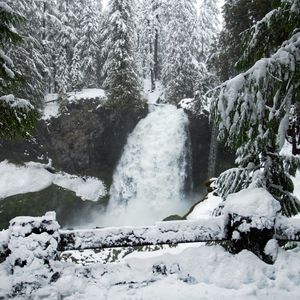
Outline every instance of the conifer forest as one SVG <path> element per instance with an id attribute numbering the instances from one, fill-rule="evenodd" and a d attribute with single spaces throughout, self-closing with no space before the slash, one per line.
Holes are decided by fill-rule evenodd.
<path id="1" fill-rule="evenodd" d="M 300 298 L 300 0 L 0 0 L 0 299 L 32 299 L 69 300 L 162 299 L 167 300 L 208 299 L 296 299 Z"/>

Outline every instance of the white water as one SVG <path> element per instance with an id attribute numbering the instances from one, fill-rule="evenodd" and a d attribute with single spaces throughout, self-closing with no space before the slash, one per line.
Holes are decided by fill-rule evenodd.
<path id="1" fill-rule="evenodd" d="M 140 121 L 132 133 L 129 137 L 122 156 L 116 169 L 113 178 L 113 184 L 110 191 L 110 199 L 108 207 L 104 215 L 99 218 L 102 226 L 139 225 L 153 224 L 157 221 L 161 220 L 173 214 L 182 214 L 187 211 L 189 204 L 184 198 L 184 192 L 187 181 L 189 166 L 189 137 L 187 127 L 188 123 L 188 119 L 183 110 L 171 105 L 157 106 L 145 119 Z"/>

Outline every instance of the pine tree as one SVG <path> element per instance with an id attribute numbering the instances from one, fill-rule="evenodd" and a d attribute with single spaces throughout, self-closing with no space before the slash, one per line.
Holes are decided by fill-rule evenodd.
<path id="1" fill-rule="evenodd" d="M 11 48 L 16 42 L 20 42 L 21 38 L 15 28 L 21 23 L 25 21 L 23 16 L 17 13 L 9 6 L 5 2 L 0 2 L 0 26 L 1 30 L 0 43 L 0 108 L 1 112 L 0 119 L 0 138 L 12 138 L 16 136 L 27 136 L 29 130 L 32 130 L 37 117 L 36 112 L 31 104 L 26 100 L 16 98 L 13 94 L 6 94 L 11 91 L 14 86 L 20 83 L 21 78 L 20 73 L 15 70 L 14 62 L 6 55 L 2 49 L 7 48 Z"/>
<path id="2" fill-rule="evenodd" d="M 250 186 L 265 187 L 275 198 L 281 202 L 283 214 L 290 216 L 300 212 L 300 202 L 292 195 L 293 189 L 293 184 L 287 172 L 294 173 L 296 168 L 287 168 L 283 157 L 279 153 L 285 141 L 285 137 L 288 129 L 291 107 L 299 103 L 300 85 L 300 33 L 298 32 L 300 11 L 300 3 L 296 0 L 292 1 L 282 0 L 278 8 L 269 13 L 249 30 L 250 35 L 245 46 L 246 50 L 241 58 L 240 62 L 245 68 L 249 62 L 255 62 L 252 67 L 230 80 L 221 85 L 212 92 L 213 101 L 211 107 L 212 116 L 219 124 L 219 138 L 225 141 L 228 146 L 236 149 L 238 169 L 230 170 L 221 175 L 217 181 L 220 193 L 225 199 L 228 194 Z M 285 41 L 275 41 L 272 36 L 287 24 Z M 263 37 L 267 40 L 273 40 L 272 49 L 265 49 L 265 43 L 256 43 L 258 37 Z M 271 56 L 258 58 L 257 53 Z M 283 15 L 286 23 L 281 23 Z"/>
<path id="3" fill-rule="evenodd" d="M 85 80 L 77 83 L 85 88 L 92 87 L 96 87 L 98 83 L 97 76 L 97 61 L 99 54 L 100 49 L 98 43 L 98 37 L 100 29 L 101 19 L 102 21 L 101 12 L 101 2 L 94 0 L 85 0 L 85 3 L 83 3 L 83 8 L 81 11 L 80 24 L 80 28 L 76 28 L 77 30 L 76 34 L 78 38 L 75 48 L 77 51 L 79 67 L 80 73 L 81 71 L 80 77 Z"/>
<path id="4" fill-rule="evenodd" d="M 102 71 L 105 75 L 105 80 L 104 85 L 107 90 L 110 105 L 121 107 L 140 107 L 142 104 L 140 92 L 140 86 L 135 63 L 134 51 L 136 46 L 136 42 L 134 18 L 133 14 L 134 4 L 133 0 L 111 0 L 108 5 L 108 13 L 104 31 L 102 33 L 103 47 L 102 52 L 102 56 L 106 58 Z"/>
<path id="5" fill-rule="evenodd" d="M 141 2 L 141 6 L 139 12 L 140 17 L 138 19 L 138 49 L 140 57 L 140 62 L 142 73 L 144 79 L 150 79 L 151 83 L 151 91 L 154 91 L 156 86 L 156 81 L 160 79 L 160 72 L 161 68 L 160 64 L 161 58 L 161 54 L 159 50 L 161 30 L 162 30 L 161 21 L 160 21 L 162 12 L 160 0 L 155 0 L 151 1 L 143 0 Z"/>
<path id="6" fill-rule="evenodd" d="M 220 13 L 218 1 L 212 0 L 203 0 L 200 6 L 198 21 L 198 25 L 199 37 L 200 41 L 201 51 L 200 55 L 202 60 L 206 61 L 213 44 L 215 43 L 219 34 L 220 29 Z"/>
<path id="7" fill-rule="evenodd" d="M 44 49 L 38 32 L 41 26 L 39 9 L 36 1 L 30 1 L 30 2 L 23 0 L 8 0 L 12 8 L 27 19 L 24 25 L 20 28 L 20 32 L 23 38 L 23 43 L 17 45 L 11 49 L 9 49 L 10 55 L 14 62 L 18 65 L 18 69 L 24 79 L 24 83 L 21 89 L 17 89 L 13 91 L 17 97 L 30 98 L 36 107 L 41 107 L 43 104 L 43 98 L 46 88 L 47 83 L 46 76 L 48 75 L 46 62 L 44 58 Z"/>
<path id="8" fill-rule="evenodd" d="M 79 55 L 80 51 L 76 45 L 74 49 L 71 66 L 70 67 L 70 71 L 71 89 L 74 90 L 78 90 L 82 88 L 83 86 L 83 78 L 81 70 L 80 56 Z"/>
<path id="9" fill-rule="evenodd" d="M 163 83 L 166 88 L 166 98 L 168 102 L 178 103 L 182 99 L 188 97 L 193 97 L 196 90 L 196 84 L 199 79 L 199 65 L 197 60 L 199 48 L 196 26 L 197 20 L 195 1 L 191 0 L 180 0 L 176 1 L 170 1 L 166 2 L 165 11 L 165 27 L 163 35 L 164 41 L 164 45 L 163 50 L 165 54 L 163 61 L 162 79 Z"/>

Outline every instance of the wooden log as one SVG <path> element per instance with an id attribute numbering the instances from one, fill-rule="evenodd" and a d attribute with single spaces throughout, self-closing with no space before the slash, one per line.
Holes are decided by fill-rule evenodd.
<path id="1" fill-rule="evenodd" d="M 290 218 L 282 216 L 276 219 L 275 228 L 275 237 L 277 240 L 284 241 L 300 241 L 300 218 Z"/>
<path id="2" fill-rule="evenodd" d="M 203 219 L 192 221 L 181 221 L 159 222 L 153 226 L 141 227 L 122 227 L 118 228 L 114 227 L 91 230 L 74 230 L 70 231 L 64 230 L 60 231 L 59 251 L 73 250 L 96 249 L 122 247 L 156 245 L 186 243 L 198 242 L 217 241 L 226 240 L 227 236 L 227 217 L 223 216 L 211 218 Z"/>

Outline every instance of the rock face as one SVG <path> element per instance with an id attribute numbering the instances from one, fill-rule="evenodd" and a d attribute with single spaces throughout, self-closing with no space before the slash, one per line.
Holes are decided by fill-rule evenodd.
<path id="1" fill-rule="evenodd" d="M 0 141 L 0 160 L 8 159 L 14 162 L 35 161 L 39 160 L 44 163 L 51 159 L 53 167 L 59 170 L 63 170 L 71 174 L 76 174 L 96 176 L 110 184 L 111 179 L 114 168 L 120 158 L 127 139 L 128 134 L 132 131 L 140 119 L 147 115 L 147 109 L 136 111 L 128 109 L 123 109 L 117 110 L 104 106 L 98 107 L 99 103 L 95 100 L 82 100 L 76 103 L 72 103 L 68 104 L 66 111 L 56 118 L 52 118 L 48 123 L 42 120 L 39 122 L 33 139 L 29 141 L 22 140 L 12 141 Z"/>
<path id="2" fill-rule="evenodd" d="M 21 139 L 14 141 L 8 141 L 0 140 L 0 161 L 7 159 L 16 163 L 21 163 L 29 161 L 39 161 L 46 164 L 50 158 L 54 168 L 72 174 L 95 176 L 103 180 L 109 188 L 113 172 L 120 158 L 128 136 L 133 130 L 139 121 L 146 116 L 148 112 L 147 107 L 138 111 L 130 109 L 121 109 L 117 110 L 106 106 L 99 106 L 99 101 L 91 99 L 68 104 L 64 112 L 58 118 L 53 118 L 48 121 L 40 120 L 32 139 L 28 141 Z M 207 179 L 209 149 L 211 136 L 211 129 L 209 125 L 209 120 L 207 114 L 197 118 L 187 111 L 189 118 L 189 126 L 192 148 L 192 156 L 193 182 L 196 189 L 204 183 Z M 216 176 L 233 165 L 234 156 L 219 144 L 218 149 L 216 169 Z"/>
<path id="3" fill-rule="evenodd" d="M 209 155 L 211 140 L 211 127 L 210 127 L 208 114 L 204 114 L 200 116 L 195 117 L 191 112 L 187 111 L 189 118 L 190 123 L 189 126 L 191 140 L 192 150 L 192 174 L 194 186 L 197 190 L 197 187 L 204 187 L 203 183 L 208 180 L 208 167 Z M 232 153 L 222 145 L 218 142 L 217 151 L 217 158 L 216 165 L 215 176 L 217 176 L 224 171 L 229 168 L 233 166 L 234 162 L 234 154 Z"/>

